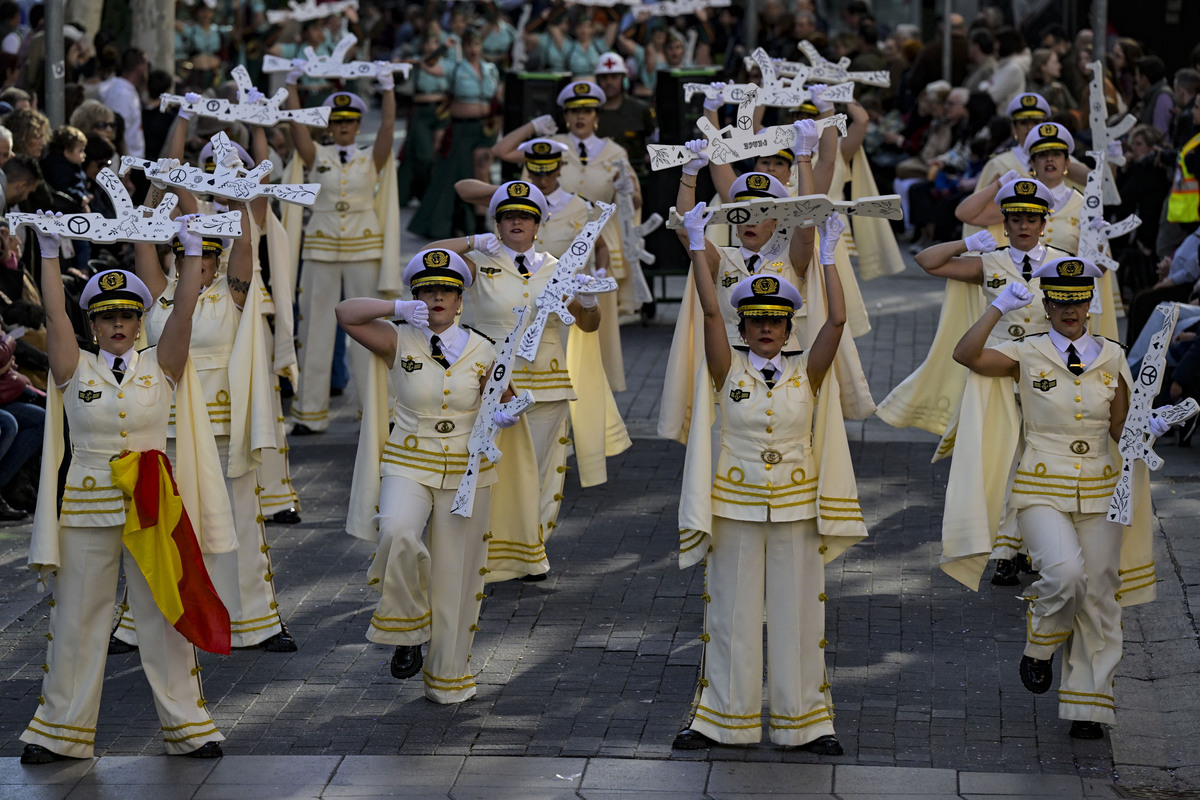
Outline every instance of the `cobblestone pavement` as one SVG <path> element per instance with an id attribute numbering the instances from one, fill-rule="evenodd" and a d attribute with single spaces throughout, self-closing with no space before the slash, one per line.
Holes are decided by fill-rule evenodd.
<path id="1" fill-rule="evenodd" d="M 268 527 L 281 609 L 301 647 L 295 655 L 240 650 L 225 658 L 203 653 L 205 692 L 230 754 L 212 775 L 240 766 L 243 784 L 260 784 L 253 756 L 298 756 L 292 783 L 306 770 L 322 771 L 329 786 L 356 783 L 346 776 L 407 764 L 429 778 L 429 797 L 441 774 L 509 776 L 527 797 L 655 795 L 749 797 L 788 786 L 841 796 L 896 795 L 1116 796 L 1122 786 L 1156 786 L 1163 790 L 1200 790 L 1197 635 L 1194 608 L 1200 562 L 1194 527 L 1200 496 L 1196 454 L 1163 446 L 1169 467 L 1158 481 L 1160 600 L 1126 613 L 1126 653 L 1117 687 L 1119 723 L 1103 741 L 1072 741 L 1056 714 L 1054 693 L 1035 698 L 1021 687 L 1016 668 L 1024 642 L 1023 609 L 1015 591 L 984 586 L 971 593 L 938 571 L 940 519 L 948 465 L 928 463 L 935 443 L 928 433 L 892 430 L 875 419 L 848 424 L 862 502 L 871 536 L 828 567 L 828 661 L 844 757 L 822 758 L 769 745 L 673 754 L 670 740 L 688 716 L 700 658 L 702 570 L 678 570 L 676 514 L 684 448 L 652 435 L 674 310 L 664 306 L 654 323 L 622 327 L 630 389 L 618 399 L 635 441 L 631 450 L 609 461 L 609 483 L 582 491 L 569 474 L 560 527 L 550 540 L 551 578 L 540 585 L 512 582 L 490 586 L 473 651 L 480 695 L 463 705 L 439 706 L 424 701 L 419 681 L 397 682 L 387 673 L 390 648 L 368 644 L 364 636 L 375 598 L 364 582 L 371 547 L 342 533 L 357 426 L 352 397 L 341 397 L 330 433 L 292 441 L 294 475 L 304 501 L 302 525 Z M 18 736 L 36 705 L 44 661 L 47 606 L 22 567 L 29 526 L 0 527 L 0 757 L 19 755 Z M 923 357 L 933 330 L 941 288 L 913 268 L 863 287 L 875 329 L 858 342 L 877 401 Z M 119 771 L 122 757 L 161 754 L 157 718 L 136 654 L 110 657 L 97 744 L 98 763 Z M 22 787 L 14 759 L 0 758 L 0 800 Z M 480 790 L 468 780 L 453 796 L 508 796 Z M 548 768 L 573 784 L 536 782 Z M 589 786 L 587 774 L 610 776 Z"/>

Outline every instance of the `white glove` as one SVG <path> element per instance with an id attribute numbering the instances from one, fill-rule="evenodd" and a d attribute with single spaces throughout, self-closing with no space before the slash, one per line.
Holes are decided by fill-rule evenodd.
<path id="1" fill-rule="evenodd" d="M 498 407 L 493 413 L 492 418 L 494 424 L 499 428 L 504 429 L 509 428 L 517 424 L 519 417 L 508 414 Z"/>
<path id="2" fill-rule="evenodd" d="M 285 75 L 285 80 L 288 85 L 296 85 L 304 73 L 304 69 L 307 63 L 307 59 L 294 58 L 291 63 L 291 70 Z"/>
<path id="3" fill-rule="evenodd" d="M 595 295 L 586 288 L 591 283 L 592 277 L 581 273 L 574 276 L 577 284 L 575 297 L 583 308 L 594 308 L 598 306 L 598 300 Z"/>
<path id="4" fill-rule="evenodd" d="M 1027 305 L 1032 301 L 1033 297 L 1032 293 L 1027 287 L 1020 283 L 1010 282 L 999 296 L 990 304 L 997 308 L 1003 315 Z"/>
<path id="5" fill-rule="evenodd" d="M 694 176 L 698 175 L 699 171 L 709 164 L 709 156 L 705 150 L 708 145 L 708 141 L 703 138 L 690 140 L 685 143 L 686 148 L 695 154 L 691 160 L 683 165 L 683 174 Z"/>
<path id="6" fill-rule="evenodd" d="M 825 84 L 813 84 L 808 87 L 810 92 L 811 98 L 819 113 L 829 112 L 833 110 L 833 103 L 823 98 L 822 95 L 827 87 Z"/>
<path id="7" fill-rule="evenodd" d="M 385 91 L 393 91 L 395 87 L 395 80 L 394 73 L 390 68 L 392 62 L 379 60 L 374 62 L 377 70 L 377 79 L 381 90 Z"/>
<path id="8" fill-rule="evenodd" d="M 184 248 L 184 255 L 190 257 L 197 256 L 201 256 L 203 252 L 203 236 L 189 231 L 186 224 L 193 218 L 200 215 L 183 215 L 177 218 L 178 226 L 177 238 Z"/>
<path id="9" fill-rule="evenodd" d="M 1101 230 L 1109 226 L 1109 223 L 1101 216 L 1097 216 L 1087 221 L 1087 227 L 1092 230 Z"/>
<path id="10" fill-rule="evenodd" d="M 245 102 L 249 104 L 258 104 L 265 100 L 266 96 L 256 88 L 252 88 L 246 93 Z"/>
<path id="11" fill-rule="evenodd" d="M 1009 170 L 999 178 L 999 185 L 1002 186 L 1021 177 L 1020 173 L 1015 170 Z"/>
<path id="12" fill-rule="evenodd" d="M 683 215 L 684 228 L 688 235 L 689 251 L 706 250 L 705 227 L 712 215 L 707 210 L 706 202 L 701 202 Z"/>
<path id="13" fill-rule="evenodd" d="M 967 237 L 964 241 L 964 243 L 968 251 L 986 253 L 994 251 L 997 247 L 997 243 L 988 230 L 981 230 Z"/>
<path id="14" fill-rule="evenodd" d="M 601 266 L 600 268 L 596 268 L 593 274 L 593 277 L 598 280 L 602 280 L 607 277 L 607 270 Z"/>
<path id="15" fill-rule="evenodd" d="M 710 97 L 706 95 L 703 106 L 706 111 L 717 111 L 724 105 L 723 90 L 726 85 L 726 82 L 716 82 L 709 85 L 711 89 L 717 90 L 717 97 Z"/>
<path id="16" fill-rule="evenodd" d="M 794 121 L 793 125 L 796 131 L 796 141 L 793 149 L 797 156 L 811 155 L 819 143 L 819 133 L 815 121 L 808 119 Z"/>
<path id="17" fill-rule="evenodd" d="M 474 234 L 473 241 L 473 249 L 490 256 L 496 256 L 500 254 L 502 245 L 499 239 L 495 234 L 490 233 Z"/>
<path id="18" fill-rule="evenodd" d="M 820 240 L 820 264 L 825 265 L 835 264 L 835 248 L 840 237 L 846 226 L 839 214 L 835 212 L 830 214 L 823 224 L 822 233 Z"/>
<path id="19" fill-rule="evenodd" d="M 620 174 L 614 181 L 614 187 L 616 192 L 623 195 L 633 195 L 635 188 L 635 184 L 632 174 L 627 171 L 623 174 Z"/>
<path id="20" fill-rule="evenodd" d="M 35 228 L 35 230 L 42 258 L 46 259 L 59 258 L 60 252 L 60 235 L 56 233 L 45 233 Z M 48 218 L 55 218 L 63 216 L 61 212 L 56 213 L 52 212 L 39 210 L 37 213 Z"/>
<path id="21" fill-rule="evenodd" d="M 428 327 L 429 309 L 425 302 L 417 300 L 406 301 L 397 299 L 394 303 L 393 315 L 418 328 Z"/>
<path id="22" fill-rule="evenodd" d="M 1150 415 L 1149 428 L 1152 435 L 1157 438 L 1164 436 L 1169 430 L 1172 425 L 1157 414 Z M 1167 405 L 1154 410 L 1160 412 L 1167 411 L 1175 406 Z"/>
<path id="23" fill-rule="evenodd" d="M 184 101 L 189 104 L 199 103 L 203 99 L 200 94 L 193 92 L 187 92 L 184 96 Z M 185 120 L 190 120 L 192 116 L 191 112 L 181 106 L 177 116 Z"/>
<path id="24" fill-rule="evenodd" d="M 535 133 L 542 137 L 554 135 L 558 130 L 558 127 L 552 115 L 547 114 L 535 118 L 530 122 L 533 126 Z"/>
<path id="25" fill-rule="evenodd" d="M 1119 140 L 1113 140 L 1107 146 L 1107 155 L 1111 157 L 1124 157 L 1124 152 L 1122 144 Z"/>

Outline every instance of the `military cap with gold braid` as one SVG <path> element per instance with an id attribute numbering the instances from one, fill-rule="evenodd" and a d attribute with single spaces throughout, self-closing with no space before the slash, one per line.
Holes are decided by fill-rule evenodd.
<path id="1" fill-rule="evenodd" d="M 443 249 L 428 249 L 418 253 L 408 262 L 401 279 L 414 293 L 418 288 L 432 286 L 447 286 L 460 291 L 472 283 L 471 273 L 465 261 L 456 253 Z"/>
<path id="2" fill-rule="evenodd" d="M 792 148 L 788 147 L 785 147 L 775 154 L 775 156 L 785 159 L 790 164 L 795 164 L 795 154 Z M 758 131 L 760 135 L 766 133 L 766 128 Z M 764 155 L 759 157 L 768 157 Z"/>
<path id="3" fill-rule="evenodd" d="M 1048 102 L 1038 93 L 1022 93 L 1013 98 L 1006 107 L 1006 112 L 1012 120 L 1028 120 L 1039 121 L 1048 118 L 1052 112 Z"/>
<path id="4" fill-rule="evenodd" d="M 1053 197 L 1048 187 L 1035 179 L 1027 178 L 1018 178 L 1000 187 L 994 201 L 1001 209 L 1003 213 L 1030 212 L 1048 216 L 1049 209 L 1053 202 Z"/>
<path id="5" fill-rule="evenodd" d="M 327 97 L 323 105 L 332 108 L 329 118 L 329 122 L 352 121 L 360 120 L 367 109 L 365 102 L 356 94 L 348 92 L 336 92 Z"/>
<path id="6" fill-rule="evenodd" d="M 543 193 L 536 187 L 524 181 L 511 181 L 503 184 L 494 192 L 489 205 L 489 216 L 494 219 L 498 219 L 501 214 L 507 211 L 521 211 L 533 215 L 539 223 L 547 213 L 547 204 Z"/>
<path id="7" fill-rule="evenodd" d="M 789 282 L 773 276 L 754 275 L 744 278 L 736 285 L 730 297 L 730 303 L 737 311 L 740 316 L 749 317 L 765 316 L 770 317 L 791 317 L 803 302 L 799 291 Z"/>
<path id="8" fill-rule="evenodd" d="M 1031 130 L 1024 141 L 1024 149 L 1031 157 L 1039 153 L 1057 151 L 1061 151 L 1068 155 L 1074 150 L 1074 141 L 1072 136 L 1066 128 L 1056 123 L 1048 122 L 1037 125 Z"/>
<path id="9" fill-rule="evenodd" d="M 777 179 L 764 173 L 756 172 L 750 172 L 738 177 L 733 183 L 730 189 L 731 199 L 735 202 L 739 202 L 763 198 L 774 198 L 783 199 L 789 196 L 787 188 Z"/>
<path id="10" fill-rule="evenodd" d="M 108 311 L 127 310 L 134 310 L 140 315 L 153 301 L 153 297 L 143 281 L 134 274 L 123 270 L 106 270 L 93 276 L 85 286 L 80 298 L 80 306 L 91 315 Z"/>
<path id="11" fill-rule="evenodd" d="M 226 240 L 219 237 L 207 237 L 203 237 L 202 256 L 215 255 L 219 260 L 226 248 Z M 177 239 L 172 242 L 172 247 L 174 251 L 176 258 L 182 258 L 184 255 L 184 245 Z"/>
<path id="12" fill-rule="evenodd" d="M 565 110 L 588 108 L 598 108 L 607 101 L 606 93 L 594 82 L 581 80 L 569 83 L 557 96 L 557 104 Z"/>
<path id="13" fill-rule="evenodd" d="M 1052 301 L 1063 304 L 1073 304 L 1091 302 L 1096 278 L 1102 277 L 1102 271 L 1090 260 L 1074 256 L 1068 256 L 1046 262 L 1033 273 L 1033 277 L 1040 279 L 1040 287 L 1045 297 Z"/>
<path id="14" fill-rule="evenodd" d="M 517 148 L 525 155 L 525 166 L 529 173 L 536 174 L 546 174 L 554 172 L 561 167 L 563 154 L 568 151 L 567 145 L 557 141 L 543 138 L 535 138 L 522 143 Z"/>

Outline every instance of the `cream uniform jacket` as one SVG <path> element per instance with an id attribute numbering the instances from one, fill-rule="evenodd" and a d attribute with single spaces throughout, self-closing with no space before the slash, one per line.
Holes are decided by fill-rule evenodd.
<path id="1" fill-rule="evenodd" d="M 622 161 L 632 173 L 628 155 L 624 148 L 609 139 L 598 154 L 589 157 L 588 164 L 584 165 L 579 157 L 574 139 L 568 134 L 559 134 L 550 138 L 567 145 L 568 151 L 563 154 L 562 167 L 559 182 L 562 189 L 592 202 L 614 203 L 616 195 L 614 180 Z M 624 263 L 619 221 L 613 216 L 602 232 L 610 253 L 610 275 L 621 280 L 628 278 Z"/>
<path id="2" fill-rule="evenodd" d="M 1108 511 L 1109 501 L 1120 475 L 1120 463 L 1115 463 L 1109 452 L 1109 406 L 1117 391 L 1125 356 L 1120 345 L 1103 339 L 1101 354 L 1078 376 L 1072 374 L 1048 336 L 1041 335 L 999 345 L 993 349 L 1019 362 L 1019 387 L 1025 442 L 1008 506 L 1015 509 L 1044 504 L 1067 513 L 1103 514 Z"/>
<path id="3" fill-rule="evenodd" d="M 461 356 L 447 369 L 434 361 L 430 353 L 430 344 L 422 330 L 409 325 L 398 325 L 395 362 L 388 374 L 388 386 L 393 398 L 392 419 L 395 423 L 383 448 L 379 471 L 382 477 L 402 477 L 424 486 L 441 489 L 457 489 L 467 464 L 468 454 L 467 444 L 480 406 L 480 379 L 496 358 L 495 349 L 485 337 L 471 330 Z M 494 466 L 483 457 L 477 485 L 480 489 L 495 483 Z"/>
<path id="4" fill-rule="evenodd" d="M 1002 247 L 991 252 L 981 254 L 984 302 L 990 304 L 1003 293 L 1009 282 L 1021 283 L 1032 292 L 1033 298 L 1028 305 L 1005 314 L 993 329 L 988 345 L 1048 331 L 1050 327 L 1043 310 L 1040 281 L 1035 279 L 1025 281 L 1020 267 L 1013 262 L 1014 257 L 1020 258 L 1022 254 L 1007 247 Z M 1071 255 L 1063 251 L 1047 247 L 1042 259 L 1037 261 L 1031 260 L 1031 269 L 1035 270 L 1046 261 Z"/>
<path id="5" fill-rule="evenodd" d="M 304 260 L 332 262 L 345 261 L 363 261 L 383 258 L 384 230 L 375 209 L 378 176 L 371 149 L 358 149 L 347 164 L 342 164 L 338 147 L 330 145 L 317 145 L 309 179 L 321 186 L 305 231 L 303 251 Z"/>
<path id="6" fill-rule="evenodd" d="M 70 425 L 72 456 L 60 513 L 62 524 L 77 527 L 124 526 L 126 519 L 124 495 L 112 483 L 110 458 L 124 451 L 165 450 L 167 421 L 173 388 L 158 365 L 156 348 L 139 352 L 131 351 L 124 356 L 126 367 L 123 383 L 119 384 L 101 355 L 81 352 L 76 370 L 62 391 L 62 402 Z"/>
<path id="7" fill-rule="evenodd" d="M 467 256 L 476 264 L 476 279 L 464 295 L 462 318 L 464 324 L 477 328 L 490 338 L 500 342 L 512 331 L 516 318 L 511 309 L 529 305 L 531 313 L 526 318 L 528 326 L 536 312 L 535 301 L 552 276 L 558 260 L 551 255 L 541 254 L 544 259 L 540 267 L 527 278 L 522 276 L 506 252 L 494 257 L 472 250 Z M 538 402 L 576 399 L 568 372 L 563 339 L 563 324 L 552 314 L 547 322 L 536 358 L 532 364 L 522 359 L 515 359 L 510 377 L 516 391 L 531 390 Z"/>
<path id="8" fill-rule="evenodd" d="M 776 378 L 774 388 L 768 387 L 760 371 L 751 366 L 748 356 L 738 347 L 725 382 L 718 396 L 721 418 L 720 452 L 712 488 L 712 512 L 714 516 L 749 521 L 794 521 L 816 517 L 818 471 L 812 448 L 814 396 L 805 373 L 804 360 L 794 354 L 786 355 L 783 372 Z"/>
<path id="9" fill-rule="evenodd" d="M 592 206 L 578 195 L 571 195 L 570 199 L 560 211 L 552 211 L 539 227 L 539 234 L 535 241 L 535 250 L 548 253 L 560 257 L 586 224 L 594 218 Z"/>

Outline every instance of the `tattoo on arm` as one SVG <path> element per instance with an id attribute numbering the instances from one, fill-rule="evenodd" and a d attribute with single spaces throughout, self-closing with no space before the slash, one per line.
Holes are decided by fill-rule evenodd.
<path id="1" fill-rule="evenodd" d="M 247 293 L 250 287 L 250 282 L 238 279 L 229 275 L 227 279 L 230 289 L 234 292 L 243 294 Z"/>

